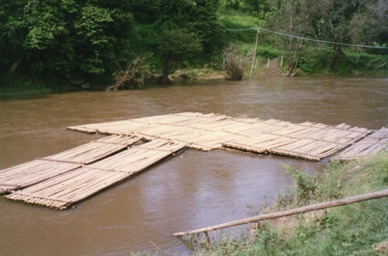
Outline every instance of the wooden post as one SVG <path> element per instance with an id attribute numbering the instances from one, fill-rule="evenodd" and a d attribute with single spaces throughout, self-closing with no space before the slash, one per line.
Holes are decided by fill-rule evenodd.
<path id="1" fill-rule="evenodd" d="M 207 231 L 204 232 L 205 236 L 206 242 L 209 246 L 210 244 L 210 238 Z"/>
<path id="2" fill-rule="evenodd" d="M 250 73 L 250 78 L 252 75 L 254 66 L 256 58 L 256 54 L 258 42 L 259 34 L 259 30 L 257 30 L 256 39 L 256 40 L 253 56 L 252 63 Z"/>
<path id="3" fill-rule="evenodd" d="M 288 216 L 311 211 L 329 208 L 338 206 L 345 205 L 368 200 L 380 198 L 388 196 L 388 189 L 379 191 L 360 195 L 341 199 L 332 201 L 315 204 L 284 211 L 256 216 L 255 217 L 247 218 L 230 222 L 217 225 L 194 230 L 185 232 L 179 232 L 174 234 L 174 236 L 182 236 L 192 234 L 194 234 L 216 230 L 246 224 L 263 220 L 271 219 Z"/>

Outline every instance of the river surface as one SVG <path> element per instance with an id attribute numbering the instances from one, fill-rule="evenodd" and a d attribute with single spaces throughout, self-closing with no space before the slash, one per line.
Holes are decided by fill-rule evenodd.
<path id="1" fill-rule="evenodd" d="M 161 162 L 138 175 L 77 204 L 75 208 L 63 211 L 59 211 L 12 202 L 0 197 L 0 255 L 127 255 L 131 252 L 142 251 L 182 254 L 191 250 L 183 243 L 171 235 L 176 232 L 194 229 L 251 216 L 260 205 L 272 202 L 278 194 L 294 184 L 290 176 L 285 172 L 283 165 L 289 165 L 310 173 L 322 171 L 327 161 L 313 162 L 269 155 L 263 156 L 217 150 L 209 152 L 187 150 L 177 156 Z M 30 99 L 0 101 L 0 170 L 9 167 L 68 149 L 101 137 L 67 130 L 65 126 L 111 121 L 187 111 L 207 113 L 216 113 L 234 116 L 244 115 L 266 119 L 276 119 L 293 122 L 311 121 L 334 125 L 342 123 L 373 129 L 388 127 L 388 79 L 350 78 L 316 78 L 264 78 L 235 82 L 221 80 L 207 81 L 192 81 L 163 88 L 152 88 L 140 90 L 109 92 L 82 92 L 58 94 Z"/>

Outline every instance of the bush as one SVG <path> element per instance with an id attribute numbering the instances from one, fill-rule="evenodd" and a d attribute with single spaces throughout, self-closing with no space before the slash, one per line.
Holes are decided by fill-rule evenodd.
<path id="1" fill-rule="evenodd" d="M 249 60 L 249 58 L 247 55 L 243 56 L 244 55 L 239 54 L 237 47 L 235 45 L 231 45 L 225 49 L 223 53 L 224 57 L 224 61 L 225 69 L 228 75 L 230 80 L 242 80 L 242 79 L 244 75 L 244 69 Z"/>

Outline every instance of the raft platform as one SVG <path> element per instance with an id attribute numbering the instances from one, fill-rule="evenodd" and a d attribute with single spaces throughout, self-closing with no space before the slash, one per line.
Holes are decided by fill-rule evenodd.
<path id="1" fill-rule="evenodd" d="M 357 142 L 343 151 L 336 157 L 334 159 L 341 161 L 346 161 L 353 160 L 359 158 L 363 158 L 377 153 L 381 151 L 388 151 L 388 128 L 384 127 L 374 132 L 363 139 Z"/>
<path id="2" fill-rule="evenodd" d="M 0 193 L 7 193 L 5 198 L 62 210 L 142 171 L 165 158 L 175 154 L 186 147 L 207 151 L 217 149 L 231 149 L 262 154 L 274 154 L 299 158 L 308 160 L 317 161 L 330 156 L 344 149 L 341 153 L 333 158 L 341 161 L 345 161 L 368 156 L 384 150 L 388 150 L 388 129 L 384 127 L 377 131 L 342 124 L 333 126 L 317 123 L 306 122 L 297 124 L 276 120 L 262 120 L 243 116 L 234 118 L 225 115 L 186 112 L 103 123 L 99 123 L 68 127 L 68 129 L 87 133 L 99 133 L 112 135 L 66 151 L 39 159 L 0 171 Z"/>
<path id="3" fill-rule="evenodd" d="M 97 161 L 120 151 L 141 140 L 140 138 L 136 137 L 120 136 L 114 135 L 97 140 L 63 152 L 61 153 L 34 160 L 26 163 L 9 168 L 0 171 L 0 194 L 30 186 L 56 176 L 60 175 L 78 168 L 84 165 Z"/>
<path id="4" fill-rule="evenodd" d="M 142 139 L 135 137 L 130 137 L 113 135 L 107 138 L 102 139 L 50 157 L 46 157 L 41 160 L 37 160 L 1 171 L 0 172 L 0 180 L 3 188 L 2 192 L 10 192 L 5 198 L 16 201 L 39 205 L 62 210 L 90 196 L 139 172 L 184 148 L 185 144 L 158 139 L 142 144 L 137 143 Z M 80 162 L 75 163 L 67 163 L 68 156 L 72 156 Z M 36 168 L 42 161 L 44 168 Z"/>
<path id="5" fill-rule="evenodd" d="M 333 126 L 319 123 L 306 122 L 297 124 L 276 120 L 262 120 L 243 116 L 234 118 L 225 115 L 185 112 L 180 113 L 147 117 L 113 122 L 82 125 L 68 127 L 68 129 L 87 133 L 118 134 L 136 136 L 151 139 L 160 138 L 185 143 L 191 148 L 207 151 L 215 149 L 223 149 L 227 148 L 263 154 L 274 154 L 316 161 L 323 159 L 357 142 L 369 135 L 373 137 L 374 131 L 363 128 L 355 127 L 343 124 Z"/>

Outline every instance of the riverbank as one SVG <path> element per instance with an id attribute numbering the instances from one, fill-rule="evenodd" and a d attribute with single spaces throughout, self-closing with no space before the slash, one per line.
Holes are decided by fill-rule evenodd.
<path id="1" fill-rule="evenodd" d="M 235 236 L 229 239 L 222 239 L 222 243 L 196 247 L 195 255 L 327 255 L 388 255 L 388 198 L 374 200 L 330 209 L 318 216 L 308 213 L 260 223 L 259 229 L 255 230 L 252 237 L 245 237 L 235 240 Z M 324 172 L 317 174 L 314 178 L 288 167 L 286 168 L 293 176 L 296 186 L 292 194 L 288 194 L 279 198 L 276 204 L 270 208 L 260 210 L 260 212 L 273 212 L 293 208 L 297 206 L 326 201 L 384 189 L 388 187 L 388 152 L 384 152 L 370 158 L 354 161 L 344 164 L 336 162 L 330 163 Z"/>
<path id="2" fill-rule="evenodd" d="M 106 79 L 104 84 L 96 78 L 95 80 L 100 82 L 86 82 L 82 84 L 73 84 L 70 82 L 39 79 L 34 79 L 16 75 L 9 74 L 1 76 L 0 83 L 0 99 L 40 96 L 60 92 L 71 92 L 85 90 L 105 90 L 113 81 L 110 82 Z M 214 68 L 197 68 L 193 67 L 179 70 L 170 75 L 172 84 L 181 82 L 187 80 L 204 80 L 227 79 L 227 74 L 225 70 Z M 252 72 L 250 66 L 245 69 L 243 80 L 249 79 L 252 77 L 256 78 L 263 77 L 284 77 L 286 73 L 285 67 L 281 65 L 281 61 L 279 57 L 265 60 L 263 58 L 253 67 Z M 304 77 L 313 76 L 311 77 L 319 76 L 336 77 L 336 76 L 381 78 L 386 76 L 385 71 L 377 70 L 370 70 L 366 69 L 354 69 L 344 73 L 337 70 L 330 70 L 324 69 L 310 73 L 306 73 L 302 68 L 298 76 Z M 145 84 L 142 88 L 157 86 L 156 80 L 152 80 Z"/>

